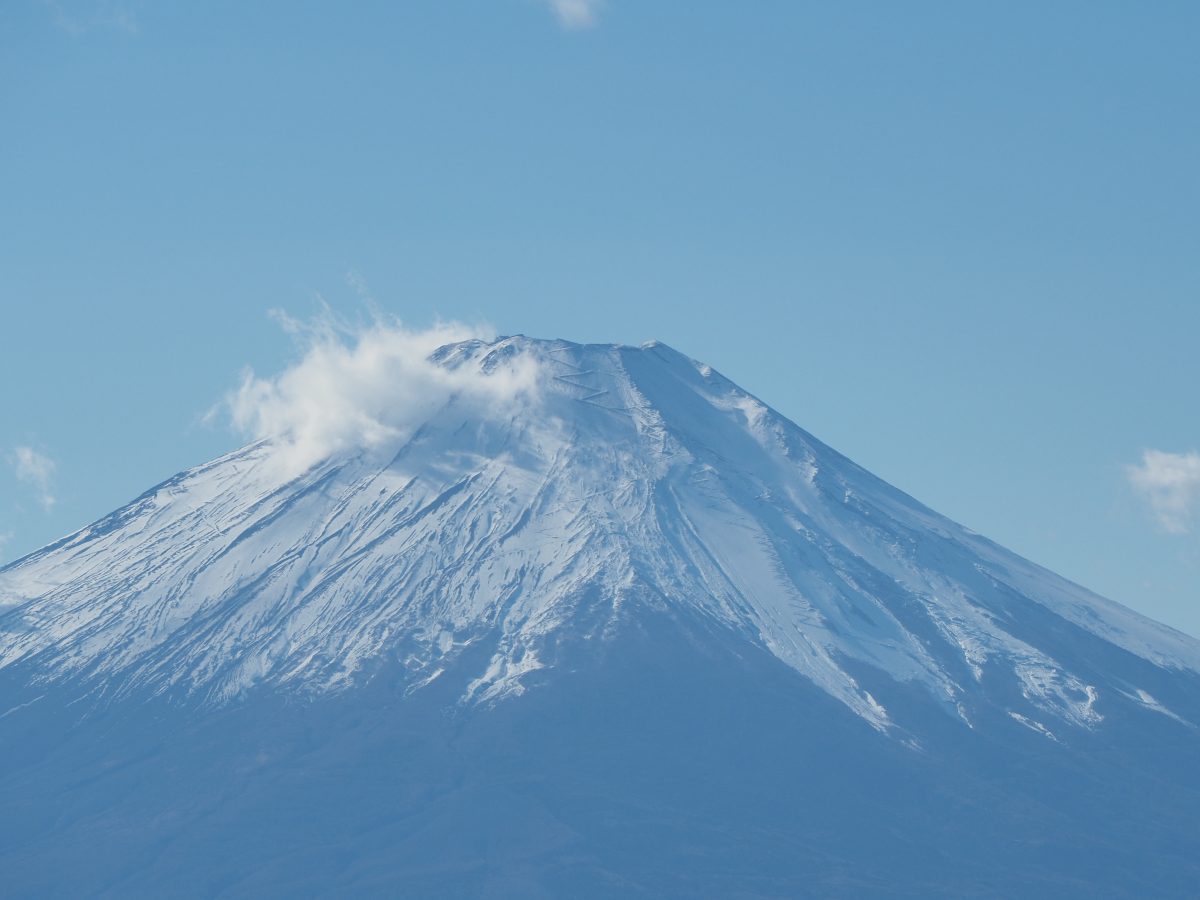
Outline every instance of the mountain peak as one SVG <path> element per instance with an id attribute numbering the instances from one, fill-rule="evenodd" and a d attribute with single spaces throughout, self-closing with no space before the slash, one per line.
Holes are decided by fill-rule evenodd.
<path id="1" fill-rule="evenodd" d="M 662 344 L 586 344 L 513 336 L 446 344 L 428 358 L 454 376 L 409 404 L 407 420 L 382 419 L 351 441 L 340 431 L 330 450 L 295 474 L 273 464 L 295 438 L 264 440 L 177 476 L 115 513 L 51 547 L 0 570 L 0 667 L 35 665 L 47 679 L 103 680 L 113 691 L 197 694 L 216 704 L 260 687 L 309 693 L 341 690 L 367 679 L 379 659 L 400 659 L 414 692 L 436 681 L 458 662 L 489 648 L 458 692 L 463 704 L 498 702 L 573 664 L 563 647 L 605 643 L 644 613 L 664 614 L 714 629 L 736 645 L 768 652 L 878 730 L 918 732 L 919 722 L 897 720 L 886 698 L 902 687 L 968 729 L 997 717 L 1058 741 L 1064 730 L 1101 728 L 1108 710 L 1130 705 L 1165 717 L 1177 716 L 1162 670 L 1200 670 L 1199 643 L 1074 586 L 939 516 L 862 470 L 711 369 Z M 1125 660 L 1116 676 L 1091 662 L 1101 649 Z"/>

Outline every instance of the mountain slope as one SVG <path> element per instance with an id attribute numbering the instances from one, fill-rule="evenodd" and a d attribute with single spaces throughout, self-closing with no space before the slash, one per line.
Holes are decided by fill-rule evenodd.
<path id="1" fill-rule="evenodd" d="M 1153 883 L 1169 896 L 1197 872 L 1196 753 L 1200 748 L 1200 643 L 1069 583 L 945 519 L 867 473 L 711 370 L 658 343 L 637 348 L 515 338 L 447 345 L 432 356 L 436 366 L 485 382 L 520 364 L 537 372 L 533 385 L 502 402 L 482 402 L 466 387 L 430 406 L 410 429 L 295 469 L 283 434 L 179 475 L 92 526 L 0 570 L 0 747 L 15 808 L 32 810 L 62 780 L 82 784 L 41 831 L 7 823 L 16 861 L 40 859 L 61 841 L 95 842 L 109 816 L 123 827 L 103 860 L 89 855 L 86 891 L 152 893 L 214 862 L 196 840 L 222 845 L 222 876 L 194 894 L 257 894 L 292 865 L 323 891 L 391 893 L 398 883 L 446 893 L 795 895 L 805 883 L 833 893 L 1136 895 L 1148 859 L 1162 857 Z M 301 808 L 327 823 L 275 822 L 257 860 L 215 836 L 311 793 Z M 178 833 L 176 850 L 153 848 L 151 821 Z M 524 837 L 505 843 L 497 834 L 511 826 Z M 612 823 L 643 835 L 636 847 Z"/>
<path id="2" fill-rule="evenodd" d="M 841 663 L 847 659 L 872 666 L 899 681 L 917 683 L 967 724 L 979 692 L 991 682 L 1023 696 L 1015 715 L 1090 728 L 1102 721 L 1104 704 L 1123 697 L 1170 716 L 1143 684 L 1101 681 L 1065 648 L 1023 632 L 1015 604 L 1029 602 L 1166 669 L 1200 670 L 1200 644 L 1055 578 L 921 507 L 827 448 L 715 373 L 664 347 L 590 347 L 514 338 L 492 345 L 460 344 L 441 351 L 443 365 L 491 368 L 520 353 L 538 360 L 541 392 L 504 417 L 485 418 L 451 400 L 399 447 L 324 461 L 292 481 L 278 478 L 269 443 L 253 446 L 172 479 L 107 519 L 2 571 L 2 596 L 29 599 L 8 615 L 0 641 L 0 666 L 33 659 L 50 674 L 88 673 L 117 688 L 182 686 L 217 701 L 263 681 L 321 691 L 347 684 L 381 655 L 403 653 L 413 686 L 429 679 L 461 648 L 496 632 L 500 645 L 463 699 L 480 700 L 520 691 L 523 674 L 550 663 L 547 646 L 559 629 L 575 627 L 578 606 L 598 602 L 612 618 L 628 603 L 694 611 L 765 647 L 876 726 L 888 727 L 891 716 Z M 587 626 L 603 635 L 603 619 Z"/>

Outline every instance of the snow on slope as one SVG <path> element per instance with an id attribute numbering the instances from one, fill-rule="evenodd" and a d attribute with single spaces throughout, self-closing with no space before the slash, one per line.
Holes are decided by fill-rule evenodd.
<path id="1" fill-rule="evenodd" d="M 709 368 L 657 343 L 638 348 L 513 338 L 449 344 L 432 357 L 439 366 L 499 374 L 516 365 L 537 367 L 537 390 L 489 412 L 452 394 L 403 438 L 326 458 L 293 479 L 274 463 L 276 443 L 265 440 L 176 476 L 105 519 L 0 571 L 0 667 L 29 664 L 41 679 L 76 677 L 114 692 L 182 690 L 218 703 L 261 683 L 315 693 L 347 687 L 385 656 L 404 662 L 414 691 L 433 680 L 468 646 L 489 647 L 490 659 L 464 693 L 464 703 L 491 702 L 525 690 L 524 675 L 557 664 L 555 637 L 564 633 L 603 641 L 618 618 L 642 606 L 702 617 L 741 640 L 762 646 L 876 727 L 887 731 L 891 714 L 851 672 L 864 664 L 913 685 L 969 725 L 985 686 L 1001 682 L 1024 699 L 1009 715 L 1048 735 L 1047 716 L 1083 728 L 1099 726 L 1105 700 L 1119 696 L 1163 715 L 1175 715 L 1135 683 L 1089 681 L 1071 650 L 1020 626 L 1019 602 L 1030 602 L 1161 668 L 1200 671 L 1200 643 L 1058 578 L 924 508 L 834 452 Z"/>

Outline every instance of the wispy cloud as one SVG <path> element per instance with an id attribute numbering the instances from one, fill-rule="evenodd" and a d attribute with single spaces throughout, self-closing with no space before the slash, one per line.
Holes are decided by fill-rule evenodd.
<path id="1" fill-rule="evenodd" d="M 51 510 L 57 501 L 54 491 L 53 483 L 56 464 L 49 456 L 29 446 L 22 445 L 14 448 L 9 457 L 9 462 L 18 481 L 34 489 L 37 495 L 38 501 L 46 511 Z"/>
<path id="2" fill-rule="evenodd" d="M 434 350 L 445 345 L 474 338 L 491 338 L 488 331 L 451 322 L 419 330 L 378 314 L 366 325 L 352 326 L 337 320 L 328 312 L 307 323 L 277 312 L 275 316 L 302 347 L 300 360 L 277 375 L 263 378 L 248 370 L 238 388 L 226 397 L 223 405 L 235 427 L 250 438 L 271 440 L 283 474 L 294 475 L 320 460 L 340 452 L 374 448 L 403 440 L 440 407 L 450 401 L 472 404 L 479 414 L 501 413 L 509 402 L 536 392 L 537 372 L 534 362 L 519 356 L 485 373 L 477 366 L 445 366 L 429 359 Z"/>
<path id="3" fill-rule="evenodd" d="M 1200 507 L 1200 453 L 1193 451 L 1185 453 L 1173 453 L 1149 449 L 1143 451 L 1140 464 L 1126 466 L 1126 475 L 1132 487 L 1149 506 L 1160 526 L 1170 533 L 1185 533 L 1193 529 Z"/>
<path id="4" fill-rule="evenodd" d="M 44 7 L 49 11 L 56 26 L 72 36 L 79 36 L 97 28 L 111 28 L 133 35 L 139 34 L 140 28 L 133 6 L 118 0 L 41 0 Z"/>
<path id="5" fill-rule="evenodd" d="M 603 0 L 542 0 L 555 16 L 562 27 L 571 30 L 579 30 L 592 27 L 597 23 L 599 14 L 603 4 Z"/>
<path id="6" fill-rule="evenodd" d="M 370 304 L 374 304 L 374 300 L 370 287 L 362 273 L 356 269 L 352 268 L 345 273 L 345 280 L 348 286 L 355 291 L 361 301 Z"/>

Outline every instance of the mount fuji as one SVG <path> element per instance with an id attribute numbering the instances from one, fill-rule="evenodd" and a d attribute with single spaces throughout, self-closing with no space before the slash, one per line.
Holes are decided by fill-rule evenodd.
<path id="1" fill-rule="evenodd" d="M 301 424 L 171 478 L 100 521 L 0 569 L 0 869 L 6 896 L 969 897 L 1186 897 L 1200 885 L 1200 642 L 1071 583 L 937 514 L 840 455 L 713 370 L 663 345 L 584 345 L 519 337 L 447 343 L 423 360 L 432 378 L 404 399 L 404 421 L 360 417 L 320 404 Z M 349 431 L 319 430 L 340 415 Z"/>

